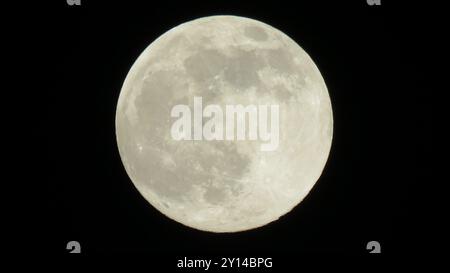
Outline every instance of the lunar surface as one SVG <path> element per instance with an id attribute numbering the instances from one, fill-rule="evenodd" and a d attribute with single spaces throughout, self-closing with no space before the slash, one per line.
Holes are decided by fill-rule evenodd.
<path id="1" fill-rule="evenodd" d="M 330 151 L 333 131 L 333 119 L 330 98 L 324 80 L 314 62 L 298 44 L 282 32 L 264 23 L 252 19 L 233 16 L 212 16 L 193 20 L 170 29 L 147 47 L 131 67 L 122 87 L 116 111 L 116 137 L 120 155 L 126 171 L 136 188 L 151 205 L 168 217 L 187 226 L 201 230 L 215 232 L 235 232 L 256 228 L 274 221 L 291 210 L 304 199 L 321 175 Z M 279 144 L 275 150 L 261 151 L 262 140 L 175 140 L 170 133 L 176 119 L 171 114 L 173 107 L 181 104 L 193 107 L 194 97 L 201 97 L 204 106 L 212 104 L 224 107 L 228 105 L 279 105 Z M 208 118 L 203 117 L 202 124 L 206 123 Z"/>

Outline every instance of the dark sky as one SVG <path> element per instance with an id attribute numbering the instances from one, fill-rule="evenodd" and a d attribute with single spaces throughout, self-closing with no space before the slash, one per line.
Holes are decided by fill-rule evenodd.
<path id="1" fill-rule="evenodd" d="M 76 240 L 81 243 L 83 255 L 118 253 L 150 253 L 170 263 L 177 257 L 192 255 L 264 256 L 279 257 L 321 253 L 367 255 L 366 244 L 372 240 L 380 241 L 384 255 L 404 252 L 409 240 L 412 218 L 410 188 L 414 182 L 425 178 L 425 170 L 417 164 L 418 154 L 427 149 L 420 140 L 428 125 L 420 110 L 428 101 L 416 90 L 420 77 L 415 59 L 419 57 L 411 41 L 415 17 L 405 9 L 402 13 L 385 1 L 379 6 L 368 6 L 365 1 L 319 1 L 315 4 L 308 4 L 274 1 L 268 5 L 255 1 L 191 2 L 180 5 L 166 1 L 134 3 L 130 1 L 82 1 L 82 6 L 68 6 L 63 0 L 56 4 L 47 4 L 45 12 L 40 14 L 40 20 L 46 25 L 40 40 L 45 46 L 44 56 L 48 73 L 57 77 L 46 91 L 48 98 L 41 130 L 45 151 L 41 169 L 46 178 L 46 208 L 42 215 L 44 251 L 53 254 L 65 254 L 67 241 Z M 166 31 L 179 24 L 199 17 L 224 14 L 243 16 L 259 20 L 275 27 L 287 34 L 307 52 L 318 66 L 327 85 L 334 111 L 334 138 L 329 160 L 322 176 L 310 193 L 299 206 L 276 222 L 254 230 L 235 234 L 214 234 L 191 229 L 168 219 L 147 203 L 134 187 L 123 168 L 116 145 L 114 123 L 116 102 L 124 79 L 138 55 L 153 41 Z"/>

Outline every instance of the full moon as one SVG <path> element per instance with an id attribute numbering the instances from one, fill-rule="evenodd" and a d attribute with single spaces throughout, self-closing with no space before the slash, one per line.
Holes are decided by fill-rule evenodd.
<path id="1" fill-rule="evenodd" d="M 210 16 L 187 22 L 170 29 L 149 45 L 133 64 L 123 84 L 116 109 L 116 138 L 121 159 L 129 177 L 142 196 L 155 208 L 168 217 L 182 224 L 200 230 L 214 232 L 238 232 L 263 226 L 278 219 L 290 211 L 304 199 L 321 175 L 329 155 L 333 132 L 333 119 L 331 103 L 325 82 L 318 68 L 305 51 L 287 35 L 271 26 L 256 20 L 234 16 Z M 264 151 L 260 148 L 268 139 L 212 139 L 175 139 L 171 133 L 177 118 L 173 114 L 174 105 L 184 105 L 192 110 L 190 119 L 199 121 L 204 126 L 212 117 L 194 109 L 200 97 L 205 111 L 207 105 L 214 105 L 223 110 L 224 125 L 226 105 L 257 106 L 277 105 L 279 113 L 277 122 L 279 133 L 276 146 L 272 149 Z M 251 122 L 248 116 L 239 125 L 247 126 L 247 135 Z M 274 127 L 269 116 L 268 128 L 272 130 L 270 136 L 275 137 Z M 195 117 L 195 111 L 204 117 Z"/>

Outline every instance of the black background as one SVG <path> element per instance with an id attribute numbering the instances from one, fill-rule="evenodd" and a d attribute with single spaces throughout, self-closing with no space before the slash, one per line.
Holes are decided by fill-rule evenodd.
<path id="1" fill-rule="evenodd" d="M 381 6 L 370 6 L 364 1 L 318 1 L 313 4 L 274 1 L 269 4 L 249 1 L 166 3 L 119 1 L 82 1 L 82 6 L 68 6 L 64 0 L 48 4 L 39 21 L 46 23 L 40 42 L 45 44 L 44 59 L 49 76 L 45 113 L 39 132 L 45 145 L 41 171 L 45 176 L 46 204 L 41 216 L 41 238 L 45 243 L 44 253 L 66 255 L 66 242 L 73 240 L 80 241 L 83 255 L 119 253 L 148 253 L 162 256 L 173 267 L 177 257 L 198 255 L 203 258 L 209 255 L 278 257 L 320 253 L 367 255 L 366 244 L 372 240 L 380 241 L 383 255 L 408 253 L 411 231 L 410 187 L 423 173 L 416 161 L 419 152 L 426 148 L 419 142 L 421 135 L 405 133 L 412 130 L 419 133 L 426 124 L 418 111 L 427 101 L 419 96 L 416 86 L 419 80 L 415 59 L 411 57 L 415 49 L 406 45 L 415 30 L 406 6 L 401 13 L 385 0 Z M 148 204 L 131 183 L 121 162 L 115 140 L 115 108 L 122 84 L 131 66 L 142 51 L 159 36 L 176 25 L 203 16 L 224 14 L 250 17 L 274 26 L 295 40 L 311 57 L 319 68 L 326 82 L 332 102 L 334 117 L 334 133 L 331 153 L 323 174 L 310 193 L 298 207 L 275 222 L 254 230 L 233 234 L 215 234 L 192 229 L 170 220 Z"/>

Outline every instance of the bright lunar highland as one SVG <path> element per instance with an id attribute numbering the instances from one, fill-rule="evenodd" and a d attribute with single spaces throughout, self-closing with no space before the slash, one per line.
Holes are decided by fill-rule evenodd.
<path id="1" fill-rule="evenodd" d="M 133 64 L 124 82 L 119 98 L 116 113 L 116 135 L 119 152 L 127 173 L 137 189 L 150 204 L 166 216 L 189 227 L 212 232 L 235 232 L 256 228 L 274 221 L 291 210 L 304 199 L 321 175 L 329 155 L 333 132 L 333 118 L 330 98 L 323 78 L 315 63 L 301 47 L 284 33 L 264 23 L 252 19 L 234 16 L 212 16 L 193 20 L 170 29 L 147 47 Z M 170 134 L 176 119 L 170 114 L 175 105 L 194 107 L 194 98 L 205 107 L 212 104 L 223 110 L 228 105 L 276 106 L 275 110 L 279 111 L 279 140 L 271 149 L 261 150 L 266 140 L 249 138 L 232 140 L 176 139 Z M 210 118 L 203 116 L 196 120 L 205 125 Z"/>

